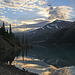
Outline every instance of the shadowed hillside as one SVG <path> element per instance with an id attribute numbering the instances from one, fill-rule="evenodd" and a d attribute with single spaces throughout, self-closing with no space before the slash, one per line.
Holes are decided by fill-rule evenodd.
<path id="1" fill-rule="evenodd" d="M 53 36 L 48 39 L 48 40 L 42 43 L 49 44 L 75 44 L 75 20 L 73 23 L 66 27 L 58 31 L 54 34 L 53 35 Z"/>
<path id="2" fill-rule="evenodd" d="M 3 24 L 0 29 L 0 56 L 7 51 L 20 49 L 21 45 L 17 38 L 15 36 L 12 32 L 11 26 L 10 24 L 9 33 L 8 30 L 5 29 L 5 25 L 3 21 Z"/>

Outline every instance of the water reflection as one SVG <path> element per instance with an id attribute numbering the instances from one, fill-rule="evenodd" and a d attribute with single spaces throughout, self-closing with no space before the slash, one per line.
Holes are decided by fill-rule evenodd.
<path id="1" fill-rule="evenodd" d="M 36 47 L 32 49 L 33 51 L 33 53 L 31 51 L 31 54 L 35 54 L 37 55 L 34 55 L 35 57 L 42 60 L 47 63 L 51 65 L 53 65 L 57 67 L 63 67 L 68 66 L 75 65 L 75 46 L 43 46 L 45 47 L 41 46 L 42 47 L 38 46 L 40 47 Z M 67 62 L 68 62 L 68 63 L 67 64 Z"/>
<path id="2" fill-rule="evenodd" d="M 61 68 L 57 68 L 51 65 L 49 65 L 45 63 L 44 62 L 37 59 L 37 62 L 35 59 L 31 58 L 24 57 L 24 60 L 26 61 L 22 61 L 22 57 L 18 57 L 20 58 L 15 58 L 15 59 L 12 63 L 12 65 L 17 65 L 15 66 L 20 68 L 20 69 L 24 68 L 29 71 L 31 72 L 38 73 L 40 75 L 75 75 L 75 67 L 74 66 Z"/>
<path id="3" fill-rule="evenodd" d="M 32 72 L 38 73 L 42 75 L 48 75 L 46 74 L 50 75 L 48 74 L 53 75 L 57 75 L 55 74 L 59 75 L 63 74 L 61 75 L 73 75 L 72 73 L 74 73 L 74 74 L 75 75 L 74 71 L 75 71 L 75 68 L 73 67 L 67 67 L 69 66 L 74 66 L 75 64 L 75 46 L 34 46 L 36 47 L 32 48 L 32 50 L 25 50 L 25 49 L 14 51 L 15 50 L 11 51 L 10 51 L 4 54 L 3 59 L 2 61 L 6 62 L 6 63 L 14 65 L 20 68 L 20 69 L 24 68 Z M 66 67 L 67 68 L 60 68 L 62 67 Z"/>
<path id="4" fill-rule="evenodd" d="M 36 73 L 40 73 L 40 75 L 43 71 L 44 72 L 49 69 L 49 65 L 38 59 L 36 59 L 29 57 L 24 57 L 24 61 L 22 60 L 22 56 L 19 56 L 17 59 L 16 57 L 12 63 L 12 65 L 17 65 L 15 66 L 20 68 L 20 69 L 24 68 L 29 71 L 32 72 Z"/>

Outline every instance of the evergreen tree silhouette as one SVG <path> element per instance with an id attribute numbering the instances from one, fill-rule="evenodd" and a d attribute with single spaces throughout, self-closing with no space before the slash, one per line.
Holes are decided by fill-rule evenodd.
<path id="1" fill-rule="evenodd" d="M 3 30 L 5 33 L 5 23 L 3 21 Z"/>
<path id="2" fill-rule="evenodd" d="M 28 49 L 29 48 L 28 41 L 27 37 L 25 43 L 26 49 Z"/>
<path id="3" fill-rule="evenodd" d="M 9 33 L 12 34 L 11 24 L 10 23 Z"/>
<path id="4" fill-rule="evenodd" d="M 7 35 L 8 33 L 8 28 L 7 30 Z"/>
<path id="5" fill-rule="evenodd" d="M 4 35 L 5 33 L 5 25 L 3 21 L 2 27 L 0 29 L 1 35 Z"/>
<path id="6" fill-rule="evenodd" d="M 24 34 L 23 32 L 22 39 L 22 43 L 24 46 Z"/>
<path id="7" fill-rule="evenodd" d="M 26 45 L 28 45 L 28 41 L 26 37 Z"/>

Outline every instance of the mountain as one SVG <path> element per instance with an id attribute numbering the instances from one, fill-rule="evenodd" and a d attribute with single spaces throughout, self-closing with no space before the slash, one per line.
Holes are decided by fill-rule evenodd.
<path id="1" fill-rule="evenodd" d="M 25 34 L 25 38 L 27 34 L 30 34 L 30 32 L 35 31 L 35 28 L 43 27 L 45 25 L 50 21 L 45 21 L 35 24 L 22 25 L 21 26 L 13 27 L 13 29 L 16 28 L 33 28 L 29 30 L 24 32 L 18 32 L 15 33 L 13 33 L 21 39 L 21 35 L 22 37 L 23 33 Z"/>
<path id="2" fill-rule="evenodd" d="M 50 37 L 57 31 L 63 28 L 64 28 L 72 23 L 72 22 L 60 20 L 57 20 L 51 23 L 49 23 L 41 28 L 37 29 L 26 34 L 25 36 L 28 37 L 30 42 L 33 43 L 37 43 L 45 41 Z"/>
<path id="3" fill-rule="evenodd" d="M 42 21 L 44 22 L 40 22 L 35 24 L 25 24 L 15 27 L 13 27 L 13 29 L 16 28 L 25 28 L 25 29 L 29 28 L 29 30 L 26 30 L 25 33 L 35 30 L 37 28 L 38 28 L 42 27 L 48 23 L 50 22 L 48 21 Z M 21 34 L 23 34 L 21 32 L 17 30 L 16 34 L 15 32 L 16 35 Z"/>
<path id="4" fill-rule="evenodd" d="M 59 29 L 63 28 L 68 25 L 72 23 L 68 21 L 59 20 L 55 20 L 55 21 L 44 26 L 43 28 L 48 29 Z"/>
<path id="5" fill-rule="evenodd" d="M 63 28 L 55 33 L 44 42 L 42 43 L 47 44 L 75 44 L 75 20 L 74 22 L 67 26 L 68 27 Z"/>

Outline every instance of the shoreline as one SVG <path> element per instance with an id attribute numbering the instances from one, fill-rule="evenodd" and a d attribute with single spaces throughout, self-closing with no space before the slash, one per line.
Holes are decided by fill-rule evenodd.
<path id="1" fill-rule="evenodd" d="M 28 71 L 24 69 L 22 70 L 12 65 L 8 65 L 3 62 L 0 62 L 0 75 L 38 75 L 38 74 L 30 72 L 28 72 Z"/>

